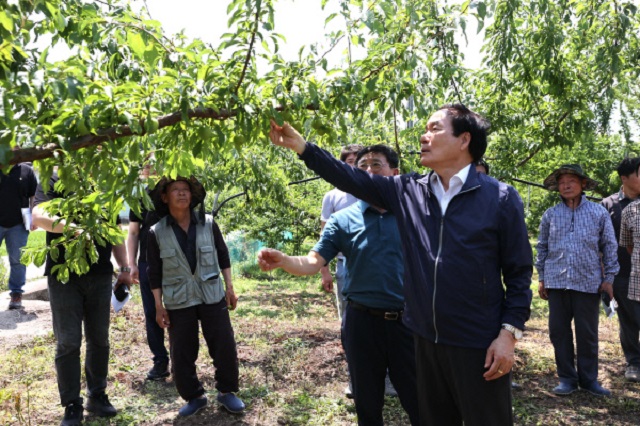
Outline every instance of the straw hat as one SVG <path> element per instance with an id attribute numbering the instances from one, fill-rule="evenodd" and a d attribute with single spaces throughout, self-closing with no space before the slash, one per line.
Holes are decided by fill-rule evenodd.
<path id="1" fill-rule="evenodd" d="M 160 179 L 150 194 L 156 211 L 160 217 L 164 216 L 169 213 L 167 204 L 162 201 L 162 194 L 166 192 L 166 187 L 170 184 L 177 181 L 183 181 L 189 184 L 191 192 L 191 198 L 190 208 L 192 209 L 205 202 L 206 192 L 203 186 L 194 176 L 186 177 L 179 176 L 175 179 L 170 178 L 165 176 Z"/>
<path id="2" fill-rule="evenodd" d="M 551 191 L 558 191 L 558 180 L 562 174 L 572 174 L 586 180 L 586 185 L 584 190 L 592 190 L 596 188 L 598 184 L 598 182 L 588 177 L 583 171 L 580 165 L 576 164 L 566 164 L 561 166 L 557 169 L 552 172 L 544 181 L 543 186 L 547 189 Z"/>

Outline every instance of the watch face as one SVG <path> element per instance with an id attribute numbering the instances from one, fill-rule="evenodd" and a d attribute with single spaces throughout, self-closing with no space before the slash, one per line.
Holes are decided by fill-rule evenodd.
<path id="1" fill-rule="evenodd" d="M 522 339 L 523 335 L 523 332 L 521 330 L 517 329 L 515 329 L 514 335 L 517 340 L 518 340 Z"/>

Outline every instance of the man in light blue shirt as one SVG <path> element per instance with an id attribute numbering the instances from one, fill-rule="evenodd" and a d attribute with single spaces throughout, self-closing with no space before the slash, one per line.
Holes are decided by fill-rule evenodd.
<path id="1" fill-rule="evenodd" d="M 415 353 L 412 333 L 403 323 L 404 304 L 403 285 L 403 275 L 404 271 L 402 249 L 396 218 L 392 213 L 360 200 L 353 205 L 331 215 L 324 229 L 320 240 L 306 256 L 288 256 L 274 249 L 263 249 L 258 256 L 260 266 L 264 270 L 271 270 L 279 267 L 290 273 L 298 275 L 312 275 L 340 252 L 344 253 L 348 273 L 342 293 L 346 301 L 346 307 L 342 324 L 341 336 L 353 385 L 353 393 L 359 425 L 383 425 L 382 413 L 385 389 L 385 377 L 388 369 L 390 379 L 396 390 L 401 403 L 413 425 L 418 425 L 418 410 Z M 386 145 L 367 146 L 357 154 L 357 167 L 372 174 L 391 176 L 398 174 L 398 155 Z"/>
<path id="2" fill-rule="evenodd" d="M 559 191 L 562 202 L 544 212 L 540 227 L 536 265 L 539 275 L 539 294 L 541 298 L 549 301 L 549 334 L 554 347 L 559 384 L 553 391 L 556 395 L 568 395 L 581 388 L 597 396 L 609 396 L 610 392 L 602 387 L 597 381 L 598 367 L 598 346 L 599 292 L 606 292 L 613 299 L 613 280 L 619 269 L 617 258 L 617 244 L 612 224 L 606 209 L 600 205 L 587 200 L 583 192 L 594 188 L 598 183 L 587 177 L 578 164 L 562 165 L 544 180 L 544 186 L 551 191 Z M 571 321 L 575 322 L 577 357 L 574 353 L 573 336 Z"/>

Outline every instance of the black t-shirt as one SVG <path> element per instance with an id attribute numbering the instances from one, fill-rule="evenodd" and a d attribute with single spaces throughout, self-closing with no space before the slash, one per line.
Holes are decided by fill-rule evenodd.
<path id="1" fill-rule="evenodd" d="M 104 247 L 93 241 L 98 253 L 98 259 L 96 263 L 90 265 L 90 269 L 86 275 L 100 275 L 113 273 L 113 266 L 111 262 L 111 257 L 112 245 L 107 242 Z M 54 191 L 55 184 L 59 179 L 57 173 L 54 173 L 49 182 L 49 191 L 45 194 L 41 184 L 38 184 L 34 204 L 36 206 L 44 202 L 57 198 L 65 198 L 64 194 Z M 52 267 L 56 265 L 65 263 L 65 251 L 63 247 L 59 245 L 59 255 L 55 262 L 48 253 L 45 268 L 45 276 L 49 276 L 51 272 Z M 53 233 L 47 231 L 46 236 L 46 241 L 49 246 L 54 239 L 59 237 L 63 234 Z M 71 274 L 72 277 L 76 275 Z"/>
<path id="2" fill-rule="evenodd" d="M 147 242 L 149 229 L 159 221 L 159 217 L 155 211 L 149 211 L 141 204 L 141 212 L 142 218 L 138 217 L 131 209 L 129 216 L 130 222 L 135 222 L 140 224 L 138 237 L 139 243 L 139 251 L 138 262 L 147 262 Z"/>
<path id="3" fill-rule="evenodd" d="M 37 183 L 35 174 L 31 166 L 26 163 L 21 163 L 12 167 L 8 174 L 4 174 L 0 169 L 0 201 L 3 205 L 0 209 L 0 226 L 7 228 L 13 227 L 23 223 L 21 208 L 29 207 L 29 198 L 35 195 Z"/>

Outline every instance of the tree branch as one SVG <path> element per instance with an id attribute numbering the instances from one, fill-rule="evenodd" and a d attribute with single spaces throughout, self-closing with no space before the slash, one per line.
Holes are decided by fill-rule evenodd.
<path id="1" fill-rule="evenodd" d="M 542 148 L 544 144 L 541 142 L 528 156 L 517 164 L 517 167 L 521 167 L 522 166 L 532 159 Z"/>
<path id="2" fill-rule="evenodd" d="M 246 74 L 246 70 L 251 59 L 253 47 L 256 37 L 258 30 L 259 21 L 262 1 L 258 1 L 255 18 L 254 27 L 252 33 L 251 39 L 247 53 L 245 59 L 244 64 L 240 78 L 235 88 L 234 93 L 236 96 L 237 94 Z"/>
<path id="3" fill-rule="evenodd" d="M 80 136 L 71 141 L 69 150 L 74 151 L 112 141 L 120 138 L 134 136 L 142 136 L 146 134 L 146 131 L 136 132 L 128 125 L 122 125 L 99 130 L 95 134 L 91 134 Z M 12 151 L 13 155 L 8 164 L 12 165 L 22 162 L 28 162 L 53 157 L 56 151 L 62 150 L 61 145 L 54 143 L 49 143 L 44 145 L 35 147 L 17 149 Z M 207 119 L 224 120 L 235 117 L 241 112 L 237 109 L 233 110 L 222 109 L 218 110 L 211 108 L 196 108 L 188 110 L 187 114 L 190 119 Z M 159 117 L 158 120 L 158 130 L 167 127 L 173 126 L 182 121 L 182 112 L 178 111 L 173 113 Z M 309 104 L 303 108 L 314 111 L 318 109 L 317 105 Z M 280 111 L 286 110 L 287 106 L 276 106 L 275 110 Z M 141 128 L 144 129 L 145 120 L 141 118 L 140 123 Z"/>
<path id="4" fill-rule="evenodd" d="M 142 136 L 146 134 L 146 131 L 136 133 L 129 125 L 122 125 L 100 130 L 95 134 L 84 135 L 77 138 L 71 142 L 69 150 L 74 151 L 89 147 L 94 146 L 120 138 L 132 136 Z M 36 147 L 19 149 L 15 150 L 9 164 L 15 164 L 28 161 L 39 160 L 52 157 L 56 151 L 61 149 L 60 145 L 55 143 L 50 143 L 45 145 Z M 189 118 L 195 118 L 199 119 L 210 118 L 221 120 L 227 119 L 236 116 L 238 113 L 237 109 L 232 111 L 223 109 L 217 111 L 211 108 L 198 108 L 187 111 Z M 175 125 L 182 120 L 182 112 L 178 111 L 158 118 L 158 129 Z M 140 126 L 144 129 L 145 120 L 143 118 L 140 122 Z"/>
<path id="5" fill-rule="evenodd" d="M 528 156 L 517 164 L 517 168 L 522 166 L 532 159 L 542 148 L 544 144 L 544 143 L 541 142 Z M 568 110 L 559 118 L 554 127 L 553 134 L 555 135 L 557 132 L 559 126 L 566 118 L 570 113 L 570 111 Z"/>
<path id="6" fill-rule="evenodd" d="M 393 109 L 394 122 L 394 126 L 395 144 L 397 153 L 400 159 L 401 157 L 402 159 L 402 153 L 400 149 L 398 135 L 397 112 L 396 114 L 395 98 L 394 100 Z"/>
<path id="7" fill-rule="evenodd" d="M 319 62 L 323 60 L 326 56 L 328 54 L 336 47 L 341 39 L 344 38 L 344 34 L 336 39 L 329 49 L 322 54 L 319 60 L 315 61 L 318 62 Z"/>

